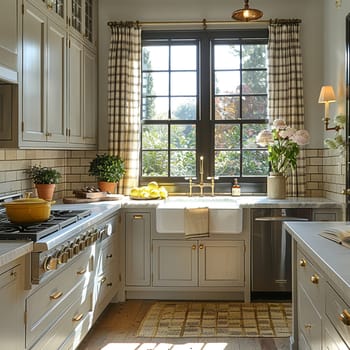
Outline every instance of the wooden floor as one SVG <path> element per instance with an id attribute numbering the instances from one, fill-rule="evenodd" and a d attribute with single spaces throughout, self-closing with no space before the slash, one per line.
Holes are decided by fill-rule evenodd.
<path id="1" fill-rule="evenodd" d="M 141 338 L 135 337 L 137 329 L 145 314 L 154 301 L 136 300 L 131 300 L 120 304 L 110 304 L 95 324 L 77 350 L 182 350 L 285 350 L 289 349 L 289 338 L 175 338 Z"/>

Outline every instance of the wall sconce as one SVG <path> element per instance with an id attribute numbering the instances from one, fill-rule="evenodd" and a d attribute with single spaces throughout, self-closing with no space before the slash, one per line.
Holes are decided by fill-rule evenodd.
<path id="1" fill-rule="evenodd" d="M 329 127 L 329 119 L 330 121 L 329 112 L 329 103 L 335 102 L 336 100 L 333 88 L 333 87 L 329 85 L 327 86 L 323 86 L 320 93 L 319 98 L 319 103 L 324 103 L 325 105 L 325 114 L 324 118 L 325 130 L 333 130 L 338 131 L 343 128 L 337 125 L 334 127 Z"/>

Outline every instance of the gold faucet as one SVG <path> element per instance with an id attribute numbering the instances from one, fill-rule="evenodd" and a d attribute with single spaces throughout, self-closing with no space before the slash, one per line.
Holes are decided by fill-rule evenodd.
<path id="1" fill-rule="evenodd" d="M 200 182 L 197 184 L 193 183 L 193 180 L 196 180 L 196 177 L 193 177 L 185 178 L 189 180 L 189 195 L 191 198 L 192 194 L 192 190 L 195 186 L 200 188 L 200 196 L 203 196 L 205 187 L 210 187 L 211 189 L 211 195 L 214 196 L 215 190 L 214 192 L 215 186 L 215 177 L 207 177 L 207 180 L 211 180 L 211 182 L 209 183 L 204 183 L 203 176 L 204 178 L 204 174 L 203 165 L 204 157 L 200 155 Z"/>

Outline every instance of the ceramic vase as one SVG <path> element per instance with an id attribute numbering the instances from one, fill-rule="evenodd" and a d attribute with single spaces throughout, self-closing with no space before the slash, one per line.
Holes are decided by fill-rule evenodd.
<path id="1" fill-rule="evenodd" d="M 55 188 L 55 184 L 36 184 L 35 186 L 36 188 L 38 197 L 45 200 L 50 201 L 53 199 L 53 196 Z"/>
<path id="2" fill-rule="evenodd" d="M 100 191 L 109 193 L 114 194 L 115 192 L 116 183 L 114 182 L 109 182 L 99 181 L 98 183 L 98 187 Z"/>
<path id="3" fill-rule="evenodd" d="M 270 174 L 267 178 L 267 197 L 271 199 L 285 199 L 286 197 L 286 178 L 283 174 L 277 173 L 270 173 Z"/>

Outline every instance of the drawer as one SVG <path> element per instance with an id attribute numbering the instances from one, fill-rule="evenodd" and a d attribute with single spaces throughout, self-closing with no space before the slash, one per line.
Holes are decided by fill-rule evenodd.
<path id="1" fill-rule="evenodd" d="M 31 350 L 39 350 L 56 349 L 60 349 L 74 331 L 84 325 L 84 321 L 88 318 L 90 319 L 92 316 L 91 297 L 91 293 L 87 293 L 87 294 L 83 302 L 81 300 L 81 295 L 77 295 L 74 299 L 72 297 L 72 304 L 66 311 L 52 326 L 34 346 Z"/>
<path id="2" fill-rule="evenodd" d="M 84 288 L 88 283 L 90 276 L 89 266 L 90 266 L 90 254 L 83 254 L 66 269 L 62 271 L 53 279 L 27 298 L 26 303 L 26 338 L 27 346 L 33 344 L 36 340 L 72 303 L 72 294 L 81 294 Z"/>
<path id="3" fill-rule="evenodd" d="M 320 314 L 313 304 L 308 296 L 306 291 L 300 286 L 298 286 L 298 322 L 299 336 L 300 340 L 305 339 L 310 349 L 317 350 L 322 348 L 322 332 L 321 327 L 322 323 Z M 299 347 L 302 349 L 308 346 Z"/>
<path id="4" fill-rule="evenodd" d="M 112 270 L 106 271 L 107 273 L 97 276 L 94 285 L 94 305 L 98 305 L 102 302 L 103 303 L 106 298 L 109 299 L 108 302 L 111 300 L 116 293 L 119 285 L 118 276 L 117 272 L 115 270 L 111 269 Z"/>
<path id="5" fill-rule="evenodd" d="M 117 260 L 116 247 L 115 240 L 113 239 L 107 242 L 101 247 L 100 254 L 99 254 L 96 268 L 97 274 L 98 275 L 105 273 L 105 271 L 109 266 L 113 266 L 116 270 L 117 266 Z"/>
<path id="6" fill-rule="evenodd" d="M 326 289 L 326 315 L 335 328 L 339 333 L 343 339 L 347 344 L 350 348 L 350 307 L 333 289 L 328 283 Z M 348 313 L 349 317 L 347 319 L 346 316 Z"/>
<path id="7" fill-rule="evenodd" d="M 349 349 L 337 331 L 328 319 L 327 316 L 323 321 L 323 349 L 332 350 L 347 350 Z"/>
<path id="8" fill-rule="evenodd" d="M 92 313 L 88 313 L 82 320 L 74 329 L 73 331 L 63 344 L 60 346 L 58 350 L 72 350 L 77 348 L 77 347 L 84 338 L 88 332 L 91 326 L 92 322 Z"/>
<path id="9" fill-rule="evenodd" d="M 298 283 L 302 285 L 305 291 L 312 301 L 315 306 L 323 304 L 324 296 L 324 291 L 325 279 L 319 271 L 306 255 L 298 249 L 297 258 L 297 275 Z"/>

